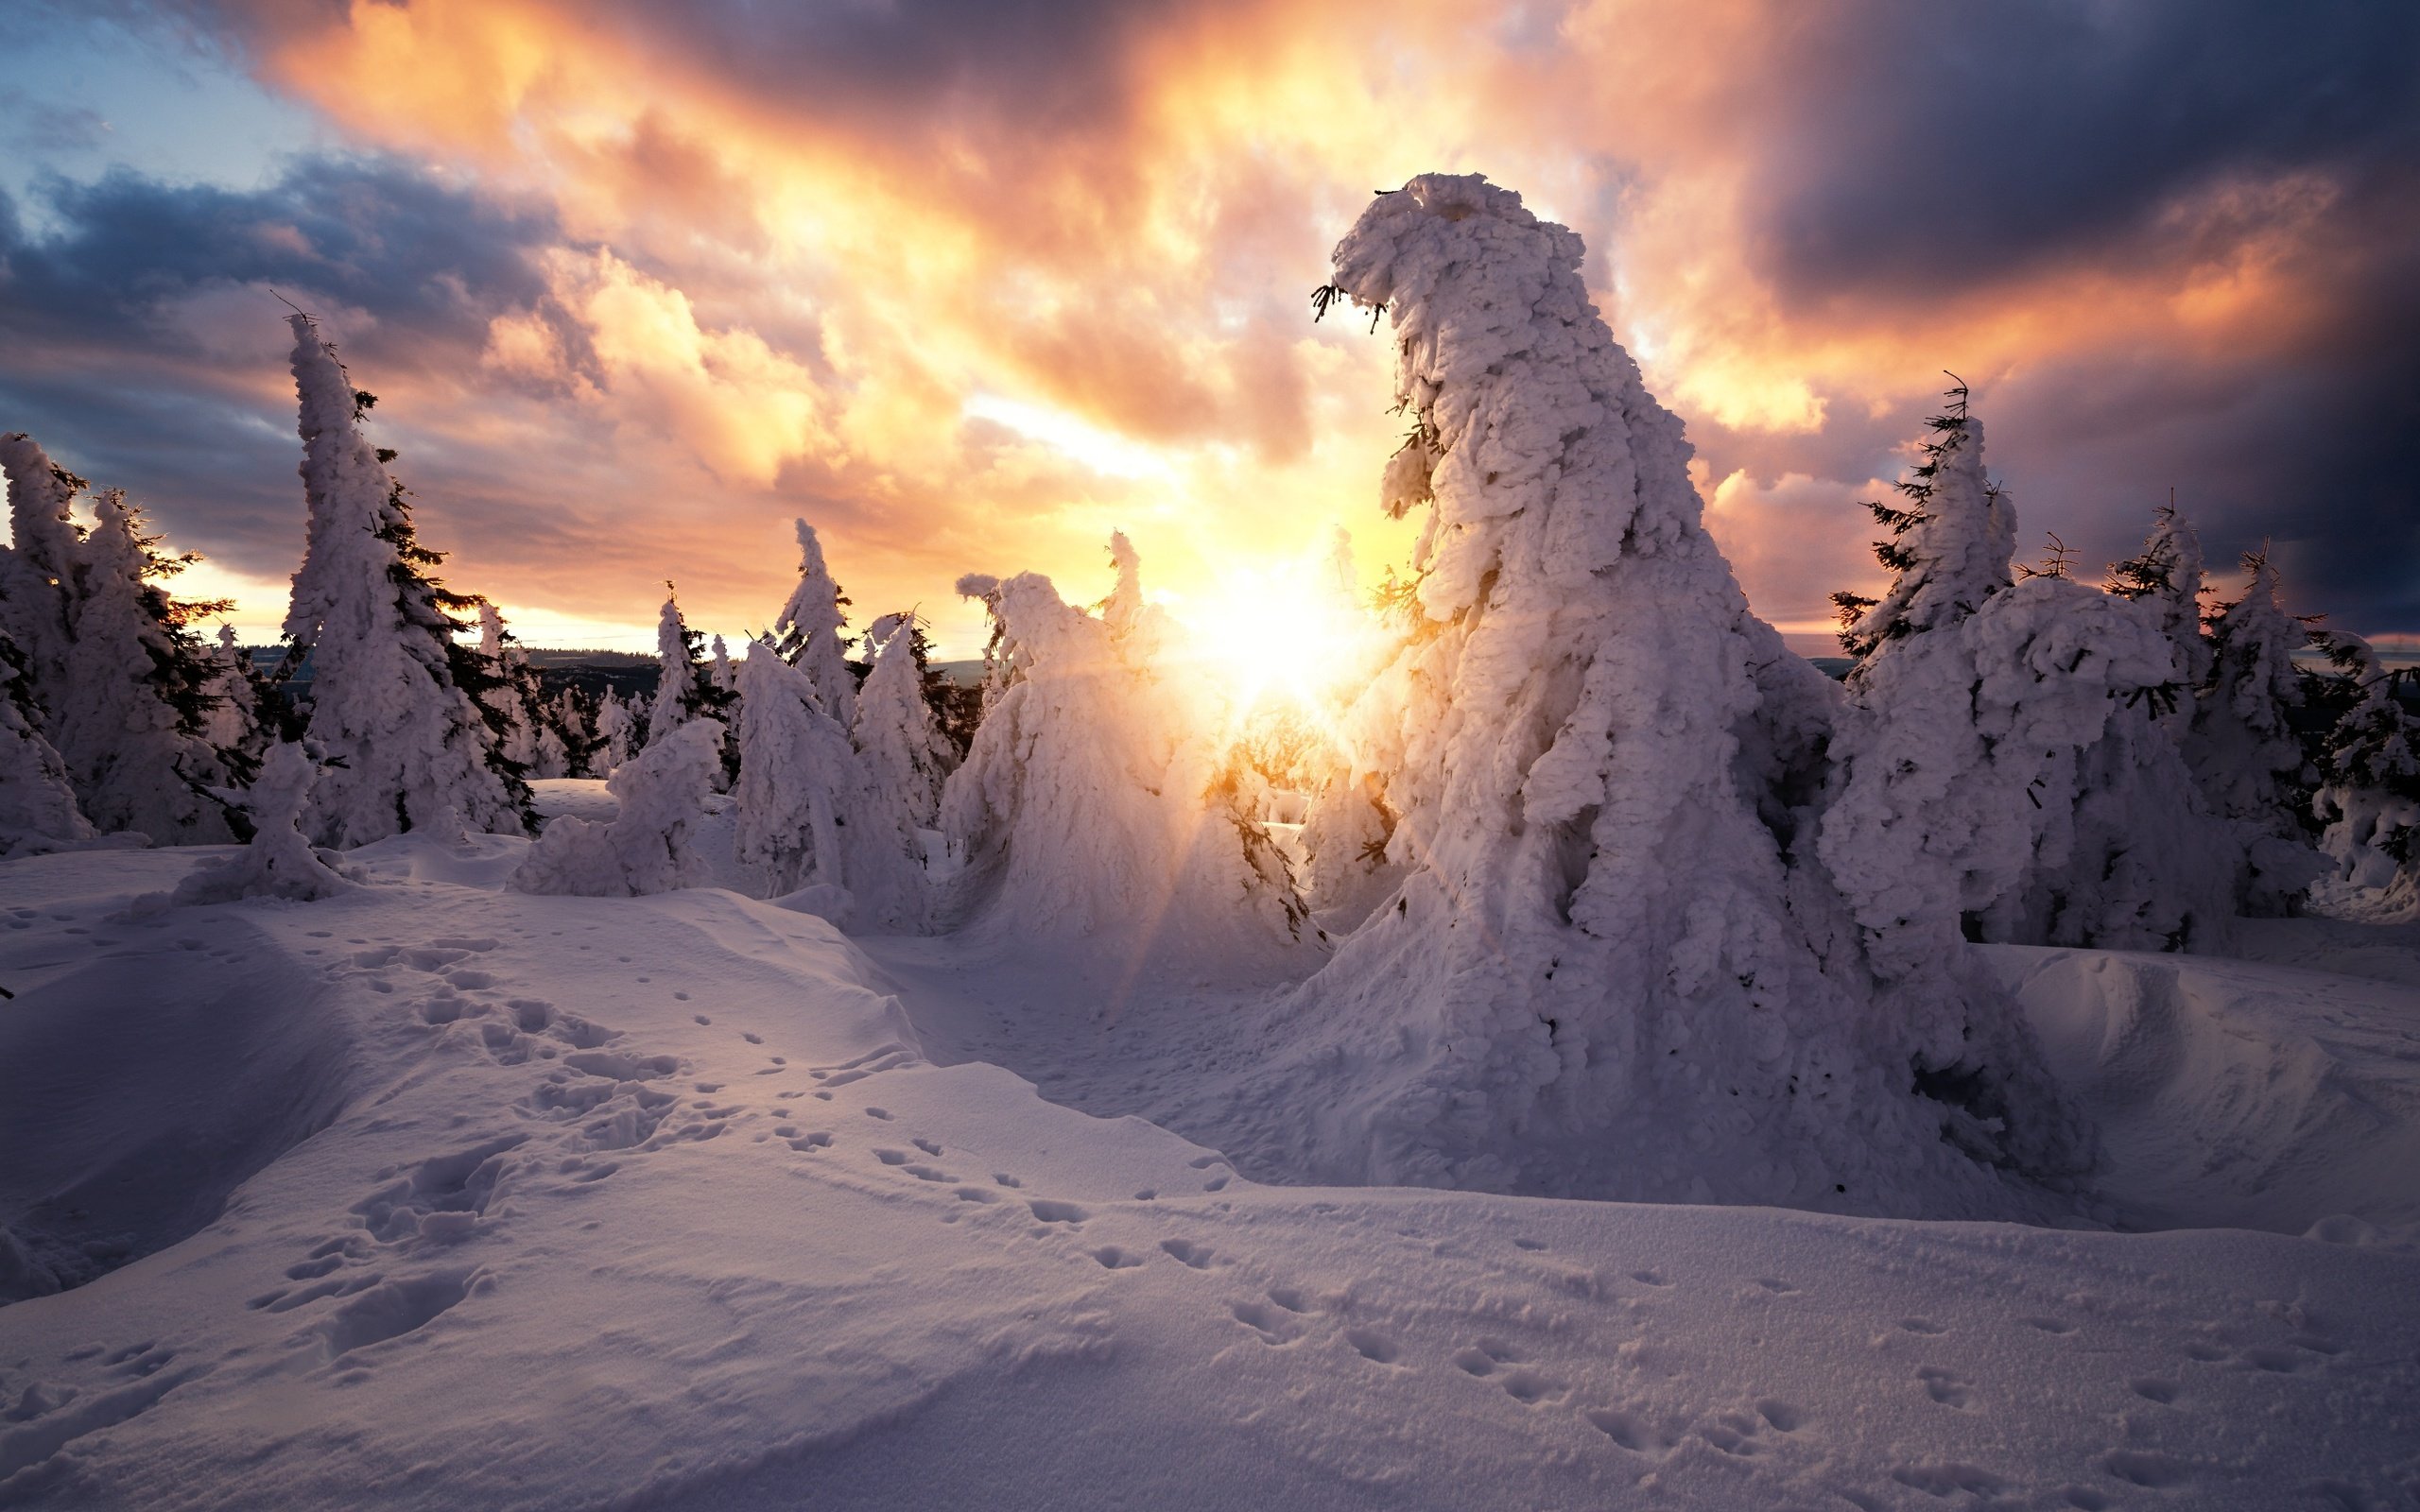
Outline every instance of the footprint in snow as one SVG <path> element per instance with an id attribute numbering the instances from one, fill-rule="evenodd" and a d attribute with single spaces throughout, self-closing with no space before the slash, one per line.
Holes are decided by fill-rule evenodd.
<path id="1" fill-rule="evenodd" d="M 1970 1383 L 1951 1370 L 1938 1366 L 1925 1366 L 1916 1371 L 1916 1377 L 1933 1401 L 1950 1407 L 1962 1409 L 1967 1406 L 1971 1396 Z"/>

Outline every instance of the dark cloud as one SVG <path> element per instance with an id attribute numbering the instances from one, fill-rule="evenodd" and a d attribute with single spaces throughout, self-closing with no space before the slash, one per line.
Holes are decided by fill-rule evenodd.
<path id="1" fill-rule="evenodd" d="M 1840 291 L 1956 291 L 2055 257 L 2153 236 L 2173 202 L 2235 178 L 2316 169 L 2348 180 L 2408 162 L 2420 143 L 2420 7 L 2346 0 L 2287 6 L 2257 0 L 1934 4 L 1925 0 L 1876 0 L 1855 20 L 1830 9 L 1797 25 L 1782 52 L 1753 197 L 1760 256 L 1785 293 L 1810 299 Z"/>
<path id="2" fill-rule="evenodd" d="M 366 310 L 424 343 L 477 344 L 494 313 L 536 304 L 546 290 L 528 251 L 559 239 L 551 211 L 499 203 L 389 159 L 315 158 L 299 162 L 269 188 L 244 193 L 210 185 L 168 185 L 121 168 L 90 184 L 49 179 L 41 189 L 56 229 L 41 237 L 28 236 L 14 207 L 0 195 L 0 334 L 31 344 L 118 345 L 191 352 L 194 342 L 168 315 L 180 300 L 209 289 L 252 284 Z"/>
<path id="3" fill-rule="evenodd" d="M 528 253 L 557 236 L 549 213 L 496 204 L 388 159 L 334 158 L 299 162 L 272 186 L 254 192 L 164 184 L 120 169 L 93 183 L 46 182 L 47 232 L 31 234 L 17 206 L 0 193 L 0 344 L 10 359 L 0 370 L 0 430 L 26 430 L 97 483 L 127 487 L 179 541 L 248 572 L 289 571 L 300 537 L 291 402 L 271 397 L 286 339 L 271 286 L 305 304 L 368 314 L 344 343 L 373 388 L 381 372 L 475 368 L 493 314 L 543 306 L 546 288 Z M 235 310 L 198 315 L 195 301 L 233 295 Z"/>

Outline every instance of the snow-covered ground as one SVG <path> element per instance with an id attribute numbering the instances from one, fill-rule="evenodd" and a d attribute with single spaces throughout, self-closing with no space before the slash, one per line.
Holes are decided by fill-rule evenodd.
<path id="1" fill-rule="evenodd" d="M 2409 1507 L 2420 1503 L 2420 936 L 2315 920 L 2257 925 L 2240 961 L 1999 948 L 2057 1070 L 2102 1124 L 2110 1211 L 2137 1233 L 1254 1183 L 1217 1148 L 1223 1115 L 1249 1121 L 1251 1044 L 1224 1037 L 1251 984 L 1152 985 L 1079 963 L 974 957 L 949 939 L 848 941 L 824 921 L 717 889 L 600 901 L 504 891 L 527 842 L 483 837 L 463 852 L 406 837 L 352 852 L 372 885 L 330 901 L 128 911 L 218 853 L 210 849 L 50 855 L 0 866 L 0 1204 L 9 1295 L 46 1292 L 0 1309 L 0 1505 L 79 1507 Z M 550 783 L 550 809 L 594 799 Z"/>

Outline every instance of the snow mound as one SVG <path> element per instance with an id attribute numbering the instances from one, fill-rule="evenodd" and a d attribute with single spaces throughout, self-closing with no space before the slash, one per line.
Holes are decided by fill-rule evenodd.
<path id="1" fill-rule="evenodd" d="M 2411 989 L 2253 963 L 2171 955 L 1996 946 L 1981 948 L 2018 997 L 2054 1074 L 2093 1117 L 2107 1157 L 2100 1188 L 2133 1227 L 2241 1227 L 2298 1234 L 2337 1214 L 2420 1235 L 2420 1023 Z"/>

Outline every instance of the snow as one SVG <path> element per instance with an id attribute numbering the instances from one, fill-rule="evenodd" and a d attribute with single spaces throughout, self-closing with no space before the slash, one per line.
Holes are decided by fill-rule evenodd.
<path id="1" fill-rule="evenodd" d="M 2371 984 L 2353 1034 L 2334 1029 L 2348 982 L 2252 962 L 2184 962 L 2184 987 L 2136 1013 L 2197 1051 L 2170 1056 L 2139 1033 L 2164 1076 L 2138 1103 L 2146 1147 L 2203 1160 L 2316 1129 L 2265 1194 L 2232 1177 L 2181 1186 L 2185 1228 L 2136 1234 L 1248 1181 L 1210 1148 L 1131 1116 L 1099 1117 L 950 1043 L 976 1022 L 1080 1071 L 1130 1033 L 1041 990 L 979 1016 L 896 972 L 962 947 L 901 938 L 871 958 L 821 920 L 715 889 L 593 900 L 501 891 L 527 841 L 401 837 L 353 851 L 368 885 L 309 905 L 256 900 L 130 921 L 125 905 L 211 860 L 211 850 L 38 856 L 0 868 L 1 972 L 19 994 L 0 1022 L 0 1143 L 33 1157 L 0 1163 L 17 1292 L 85 1280 L 0 1311 L 0 1503 L 86 1508 L 277 1507 L 1325 1506 L 2402 1506 L 2414 1496 L 2420 1263 L 2392 1233 L 2420 1190 L 2410 1149 L 2413 989 Z M 2200 1140 L 2206 1110 L 2274 1044 L 2309 1117 L 2262 1108 Z M 2020 981 L 2062 971 L 2136 987 L 2177 959 L 2008 948 L 1993 959 Z M 2398 1087 L 2369 1117 L 2379 1155 L 2333 1189 L 2287 1194 L 2356 1125 L 2362 1103 Z M 2096 1108 L 2127 1059 L 2052 1045 Z M 2099 1045 L 2113 1007 L 2078 998 L 2070 1041 Z M 2420 972 L 2420 937 L 2372 929 L 2363 937 Z"/>

